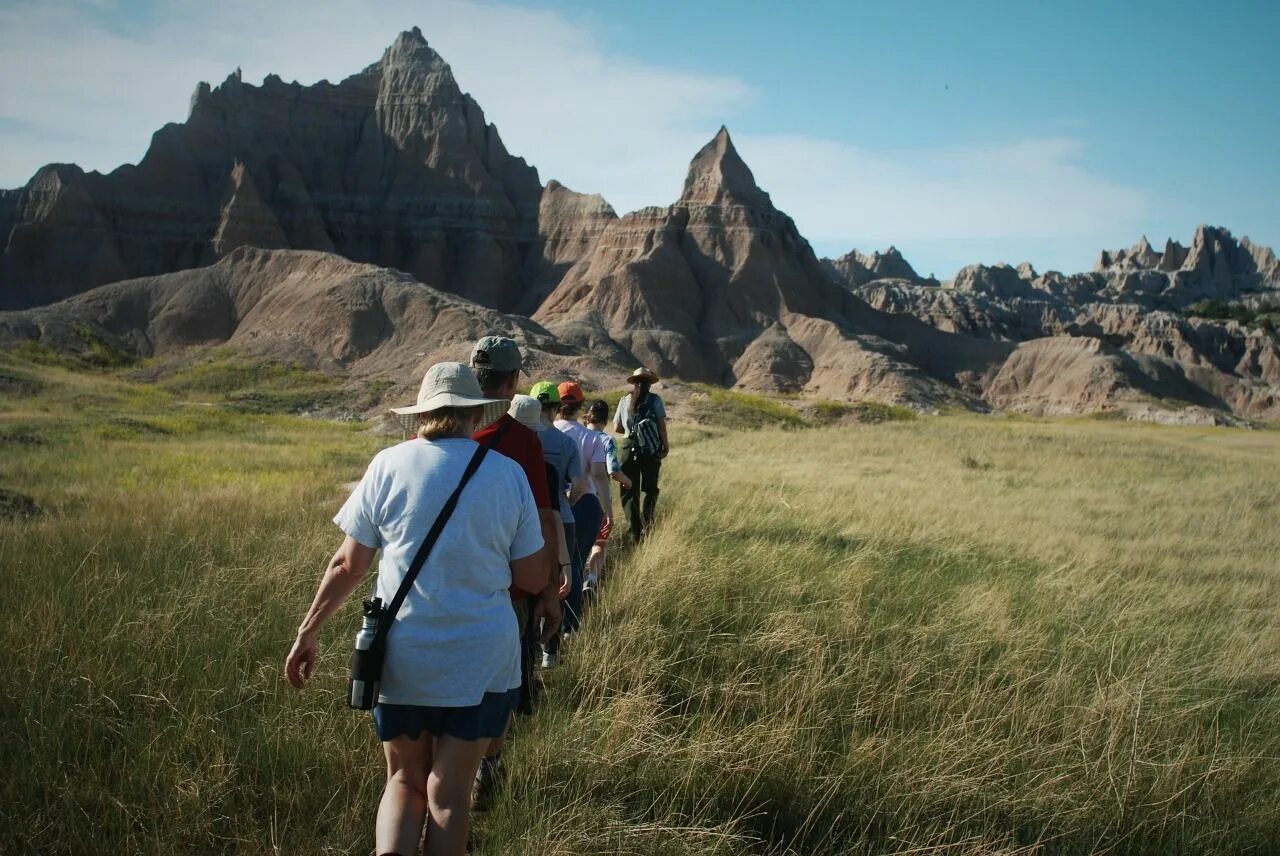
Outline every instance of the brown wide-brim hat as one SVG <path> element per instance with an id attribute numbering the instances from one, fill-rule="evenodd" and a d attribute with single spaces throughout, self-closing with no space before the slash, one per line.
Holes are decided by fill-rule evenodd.
<path id="1" fill-rule="evenodd" d="M 659 379 L 657 375 L 643 366 L 634 370 L 627 378 L 627 383 L 634 383 L 638 381 L 646 381 L 651 384 L 656 383 Z"/>

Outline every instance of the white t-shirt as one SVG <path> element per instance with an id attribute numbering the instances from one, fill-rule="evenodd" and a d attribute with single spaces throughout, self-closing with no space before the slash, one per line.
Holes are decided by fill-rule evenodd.
<path id="1" fill-rule="evenodd" d="M 606 464 L 607 473 L 607 456 L 604 443 L 598 432 L 584 426 L 576 421 L 557 419 L 554 423 L 555 427 L 571 439 L 579 447 L 583 472 L 587 477 L 588 493 L 593 495 L 597 493 L 591 466 L 594 463 Z"/>
<path id="2" fill-rule="evenodd" d="M 509 563 L 537 552 L 543 545 L 537 510 L 524 471 L 513 461 L 491 450 L 460 496 L 459 502 L 409 592 L 389 633 L 379 701 L 392 704 L 457 707 L 479 704 L 486 692 L 505 692 L 521 685 L 518 628 L 508 589 L 512 582 Z M 333 520 L 346 533 L 365 546 L 381 549 L 375 593 L 388 606 L 413 558 L 446 501 L 457 486 L 478 444 L 460 438 L 431 441 L 412 439 L 376 454 L 358 486 Z"/>

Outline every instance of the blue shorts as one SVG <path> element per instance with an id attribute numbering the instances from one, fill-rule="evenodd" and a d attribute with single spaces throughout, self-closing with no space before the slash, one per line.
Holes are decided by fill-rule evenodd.
<path id="1" fill-rule="evenodd" d="M 504 692 L 487 692 L 479 704 L 466 707 L 450 707 L 403 705 L 380 703 L 374 707 L 373 713 L 378 739 L 384 743 L 402 735 L 417 740 L 425 730 L 434 737 L 449 736 L 462 740 L 492 739 L 502 736 L 506 729 L 509 718 L 519 701 L 521 691 L 517 688 Z"/>

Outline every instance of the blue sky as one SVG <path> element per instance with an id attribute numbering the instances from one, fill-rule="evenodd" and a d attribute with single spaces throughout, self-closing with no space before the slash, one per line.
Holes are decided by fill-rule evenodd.
<path id="1" fill-rule="evenodd" d="M 197 80 L 221 81 L 236 65 L 255 83 L 270 71 L 305 82 L 341 78 L 374 61 L 399 30 L 418 24 L 497 125 L 509 149 L 575 189 L 601 193 L 621 211 L 674 200 L 693 152 L 724 122 L 760 183 L 823 255 L 897 245 L 920 270 L 948 277 L 966 262 L 1030 261 L 1040 269 L 1087 269 L 1100 249 L 1171 236 L 1186 243 L 1199 222 L 1217 223 L 1275 247 L 1280 241 L 1280 68 L 1275 45 L 1280 3 L 820 2 L 781 4 L 648 0 L 644 3 L 337 0 L 115 2 L 107 0 L 0 1 L 0 186 L 19 186 L 47 160 L 71 160 L 102 170 L 140 157 L 154 128 L 182 118 Z"/>

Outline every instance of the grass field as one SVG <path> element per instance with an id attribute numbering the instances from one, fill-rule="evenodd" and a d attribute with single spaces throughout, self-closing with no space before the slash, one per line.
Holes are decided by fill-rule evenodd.
<path id="1" fill-rule="evenodd" d="M 676 425 L 657 534 L 638 552 L 619 557 L 602 601 L 548 683 L 547 702 L 515 735 L 504 799 L 475 825 L 476 852 L 497 854 L 1052 853 L 1274 853 L 1280 841 L 1280 566 L 1280 432 L 955 416 L 816 427 L 744 398 L 732 400 L 737 428 Z M 341 707 L 354 611 L 327 628 L 321 676 L 305 694 L 284 685 L 279 665 L 337 535 L 328 520 L 373 451 L 388 442 L 358 423 L 338 424 L 269 412 L 322 382 L 284 372 L 201 371 L 157 386 L 0 356 L 0 488 L 20 498 L 0 507 L 6 669 L 0 670 L 0 744 L 7 773 L 0 781 L 0 853 L 367 853 L 382 766 L 368 719 Z M 266 378 L 274 398 L 242 388 Z"/>

